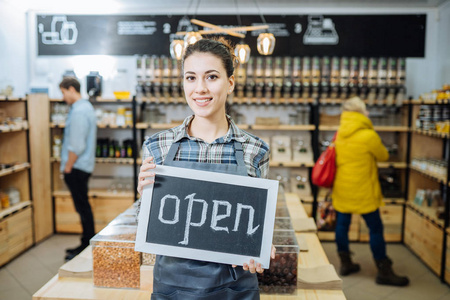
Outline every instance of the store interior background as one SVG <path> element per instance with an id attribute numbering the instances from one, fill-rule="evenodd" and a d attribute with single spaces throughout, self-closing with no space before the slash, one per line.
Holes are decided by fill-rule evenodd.
<path id="1" fill-rule="evenodd" d="M 49 98 L 60 98 L 61 94 L 57 86 L 66 70 L 75 70 L 77 76 L 84 81 L 89 71 L 100 71 L 104 81 L 103 98 L 113 97 L 111 81 L 117 69 L 126 69 L 130 79 L 136 78 L 135 60 L 134 56 L 37 56 L 36 27 L 34 16 L 38 13 L 97 14 L 181 14 L 196 15 L 209 14 L 258 14 L 258 10 L 253 0 L 239 0 L 237 8 L 235 1 L 205 0 L 198 2 L 194 0 L 188 11 L 191 0 L 100 0 L 96 1 L 82 0 L 71 2 L 48 0 L 35 1 L 29 0 L 1 0 L 0 6 L 0 84 L 14 86 L 14 97 L 22 97 L 29 92 L 31 87 L 49 87 Z M 425 58 L 408 58 L 406 68 L 407 72 L 406 81 L 407 95 L 416 99 L 420 94 L 440 87 L 444 84 L 450 82 L 450 57 L 448 50 L 450 46 L 450 0 L 371 0 L 325 0 L 315 1 L 281 0 L 276 1 L 258 0 L 258 5 L 262 14 L 269 15 L 298 14 L 302 15 L 315 14 L 427 14 Z M 134 90 L 134 80 L 129 80 L 130 90 Z M 82 96 L 87 96 L 84 88 Z"/>

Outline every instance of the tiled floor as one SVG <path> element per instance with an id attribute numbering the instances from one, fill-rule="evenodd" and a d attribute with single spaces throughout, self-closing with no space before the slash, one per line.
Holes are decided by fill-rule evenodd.
<path id="1" fill-rule="evenodd" d="M 399 275 L 408 276 L 410 280 L 410 285 L 406 287 L 394 287 L 379 285 L 375 284 L 376 267 L 373 261 L 368 243 L 352 243 L 350 248 L 354 255 L 352 256 L 353 260 L 361 265 L 361 272 L 344 277 L 343 278 L 344 293 L 349 300 L 377 300 L 381 299 L 398 300 L 450 300 L 450 286 L 441 283 L 439 278 L 435 275 L 413 254 L 404 246 L 400 244 L 388 244 L 387 249 L 388 256 L 392 259 L 394 272 Z M 332 264 L 339 270 L 339 259 L 336 250 L 335 242 L 323 242 L 322 244 L 326 254 Z"/>
<path id="2" fill-rule="evenodd" d="M 399 274 L 409 276 L 411 283 L 409 287 L 400 288 L 376 285 L 374 281 L 376 269 L 371 257 L 369 244 L 358 243 L 350 245 L 354 254 L 354 260 L 361 264 L 362 271 L 343 278 L 345 296 L 350 300 L 377 300 L 381 299 L 396 300 L 450 300 L 450 286 L 441 283 L 439 279 L 403 245 L 393 244 L 388 244 L 388 254 L 394 262 L 394 270 Z M 64 263 L 65 248 L 76 246 L 79 241 L 79 237 L 75 235 L 55 235 L 37 245 L 0 269 L 0 300 L 30 300 L 33 294 L 58 272 L 59 267 Z M 335 250 L 335 244 L 330 242 L 324 242 L 323 247 L 330 261 L 338 270 L 339 264 L 337 254 Z"/>

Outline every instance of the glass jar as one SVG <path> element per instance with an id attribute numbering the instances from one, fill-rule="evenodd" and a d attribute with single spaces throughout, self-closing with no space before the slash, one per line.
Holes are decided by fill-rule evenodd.
<path id="1" fill-rule="evenodd" d="M 113 79 L 113 92 L 116 99 L 123 100 L 130 99 L 131 90 L 130 87 L 129 81 L 128 74 L 126 69 L 118 69 L 116 75 Z"/>

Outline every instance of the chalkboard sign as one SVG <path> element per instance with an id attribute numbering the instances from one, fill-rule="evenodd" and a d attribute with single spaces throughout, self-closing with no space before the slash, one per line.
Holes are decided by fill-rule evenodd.
<path id="1" fill-rule="evenodd" d="M 269 268 L 270 257 L 278 188 L 278 181 L 211 172 L 164 166 L 157 166 L 154 184 L 145 188 L 143 193 L 136 240 L 136 250 L 149 253 L 229 264 L 242 265 L 249 262 L 251 258 L 262 264 L 263 268 Z"/>
<path id="2" fill-rule="evenodd" d="M 425 57 L 426 14 L 377 15 L 264 15 L 269 28 L 267 31 L 273 33 L 277 39 L 273 56 L 360 56 Z M 38 14 L 36 21 L 38 48 L 38 55 L 145 55 L 169 55 L 169 47 L 172 40 L 177 37 L 175 33 L 179 31 L 205 29 L 190 23 L 189 18 L 183 15 L 57 15 Z M 197 15 L 197 19 L 228 28 L 238 27 L 236 15 Z M 265 30 L 247 32 L 244 40 L 251 48 L 251 56 L 259 56 L 256 47 L 257 36 Z M 242 25 L 262 25 L 260 15 L 241 15 Z M 239 38 L 225 36 L 235 43 L 241 42 Z"/>

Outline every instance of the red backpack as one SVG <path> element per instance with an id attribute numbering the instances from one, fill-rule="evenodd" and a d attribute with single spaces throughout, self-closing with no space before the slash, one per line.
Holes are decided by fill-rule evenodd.
<path id="1" fill-rule="evenodd" d="M 312 170 L 312 183 L 318 186 L 323 187 L 332 187 L 334 181 L 336 170 L 336 155 L 334 142 L 336 138 L 337 133 L 336 132 L 330 144 L 327 148 L 320 156 L 316 162 Z"/>

